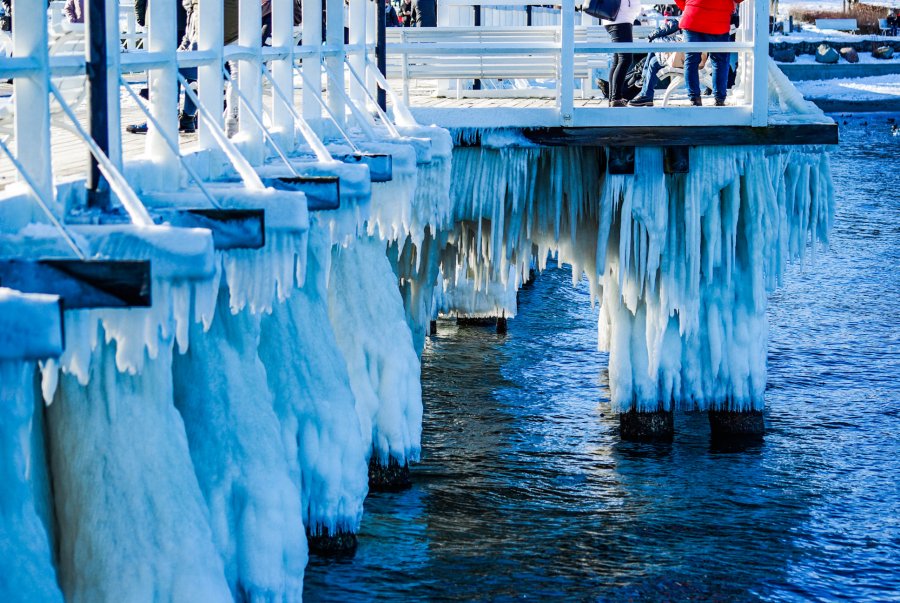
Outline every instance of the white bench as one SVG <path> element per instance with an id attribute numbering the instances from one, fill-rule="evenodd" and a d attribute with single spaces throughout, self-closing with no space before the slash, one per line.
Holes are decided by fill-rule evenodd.
<path id="1" fill-rule="evenodd" d="M 855 33 L 858 29 L 857 19 L 816 19 L 815 25 L 818 29 L 825 30 L 823 29 L 842 31 L 847 31 Z"/>
<path id="2" fill-rule="evenodd" d="M 558 77 L 559 27 L 536 27 L 522 28 L 484 27 L 392 28 L 387 29 L 387 67 L 389 76 L 403 78 L 404 98 L 408 100 L 409 81 L 417 79 L 452 80 L 481 79 L 527 80 L 554 79 Z M 594 71 L 608 69 L 608 60 L 605 54 L 579 55 L 575 57 L 575 78 L 582 80 L 582 95 L 593 88 Z M 605 28 L 597 26 L 576 26 L 575 31 L 575 43 L 609 42 L 609 38 Z M 652 27 L 635 28 L 637 35 L 647 35 Z M 509 92 L 497 90 L 487 94 L 501 96 Z M 537 95 L 546 95 L 547 89 L 533 91 Z M 461 85 L 456 86 L 457 97 L 462 95 Z"/>

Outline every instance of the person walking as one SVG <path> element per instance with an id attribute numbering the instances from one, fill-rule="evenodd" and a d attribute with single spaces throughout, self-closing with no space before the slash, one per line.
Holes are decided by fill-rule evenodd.
<path id="1" fill-rule="evenodd" d="M 633 23 L 640 14 L 641 10 L 641 0 L 621 0 L 619 11 L 614 20 L 602 20 L 601 24 L 605 27 L 613 43 L 633 43 Z M 623 107 L 628 106 L 624 96 L 626 76 L 631 66 L 633 57 L 631 53 L 614 53 L 609 75 L 609 107 Z"/>
<path id="2" fill-rule="evenodd" d="M 63 11 L 66 18 L 69 23 L 79 24 L 84 23 L 85 18 L 84 15 L 84 0 L 67 0 Z"/>
<path id="3" fill-rule="evenodd" d="M 677 5 L 683 12 L 680 23 L 685 42 L 728 42 L 733 13 L 741 0 L 676 0 Z M 726 101 L 730 58 L 728 53 L 710 53 L 709 58 L 712 63 L 713 92 L 716 106 L 724 106 Z M 684 72 L 686 89 L 692 106 L 702 106 L 699 76 L 700 52 L 688 52 L 685 57 Z"/>
<path id="4" fill-rule="evenodd" d="M 391 1 L 392 0 L 385 0 L 385 27 L 400 27 L 401 23 L 396 10 Z"/>
<path id="5" fill-rule="evenodd" d="M 416 27 L 437 27 L 437 4 L 436 0 L 412 0 L 412 12 L 411 10 L 412 25 Z"/>

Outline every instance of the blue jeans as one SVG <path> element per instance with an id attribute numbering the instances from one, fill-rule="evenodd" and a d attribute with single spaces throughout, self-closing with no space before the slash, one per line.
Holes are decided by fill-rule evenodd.
<path id="1" fill-rule="evenodd" d="M 710 53 L 709 58 L 712 63 L 713 92 L 716 99 L 726 99 L 727 89 L 730 53 Z M 688 96 L 692 98 L 701 96 L 699 77 L 699 65 L 701 58 L 701 53 L 686 53 L 684 65 L 685 80 Z M 682 30 L 686 42 L 720 42 L 729 40 L 729 34 L 709 34 L 687 30 Z"/>
<path id="2" fill-rule="evenodd" d="M 659 82 L 658 73 L 662 68 L 656 53 L 650 53 L 643 69 L 643 82 L 640 96 L 646 98 L 653 99 L 656 88 Z"/>
<path id="3" fill-rule="evenodd" d="M 185 93 L 182 114 L 187 117 L 196 115 L 197 111 L 197 107 L 187 93 Z M 179 72 L 189 83 L 197 81 L 198 76 L 197 67 L 185 67 L 178 70 Z M 181 84 L 179 79 L 178 84 L 178 95 L 180 92 Z"/>

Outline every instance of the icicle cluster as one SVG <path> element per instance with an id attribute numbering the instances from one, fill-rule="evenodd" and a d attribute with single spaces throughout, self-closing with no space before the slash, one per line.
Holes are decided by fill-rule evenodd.
<path id="1" fill-rule="evenodd" d="M 573 279 L 588 278 L 593 299 L 600 302 L 600 347 L 610 351 L 610 383 L 615 410 L 665 407 L 761 409 L 765 384 L 766 296 L 779 282 L 789 259 L 802 258 L 810 242 L 826 242 L 834 207 L 827 157 L 820 148 L 703 147 L 691 149 L 691 172 L 685 175 L 664 175 L 661 148 L 637 149 L 635 175 L 606 175 L 602 150 L 583 148 L 459 148 L 454 158 L 452 183 L 457 223 L 441 267 L 446 279 L 489 292 L 498 283 L 514 290 L 534 264 L 539 268 L 551 251 L 573 266 Z M 456 297 L 453 304 L 464 312 L 481 310 Z"/>

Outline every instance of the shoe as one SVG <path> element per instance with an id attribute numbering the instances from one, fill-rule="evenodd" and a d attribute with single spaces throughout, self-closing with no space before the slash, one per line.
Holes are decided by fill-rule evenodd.
<path id="1" fill-rule="evenodd" d="M 726 103 L 724 98 L 716 98 L 715 101 L 715 106 L 726 106 Z"/>
<path id="2" fill-rule="evenodd" d="M 692 106 L 702 106 L 702 102 L 700 96 L 695 96 L 697 97 L 690 97 L 690 102 Z"/>
<path id="3" fill-rule="evenodd" d="M 197 129 L 197 116 L 186 116 L 182 115 L 179 119 L 179 132 L 187 134 L 195 133 Z"/>
<path id="4" fill-rule="evenodd" d="M 623 99 L 616 99 L 614 100 L 610 100 L 609 105 L 611 107 L 625 107 L 629 104 Z"/>
<path id="5" fill-rule="evenodd" d="M 628 102 L 628 106 L 635 107 L 651 107 L 655 104 L 653 98 L 641 95 L 636 97 Z"/>
<path id="6" fill-rule="evenodd" d="M 147 122 L 139 124 L 132 124 L 127 126 L 126 131 L 133 134 L 147 134 L 148 130 Z"/>

